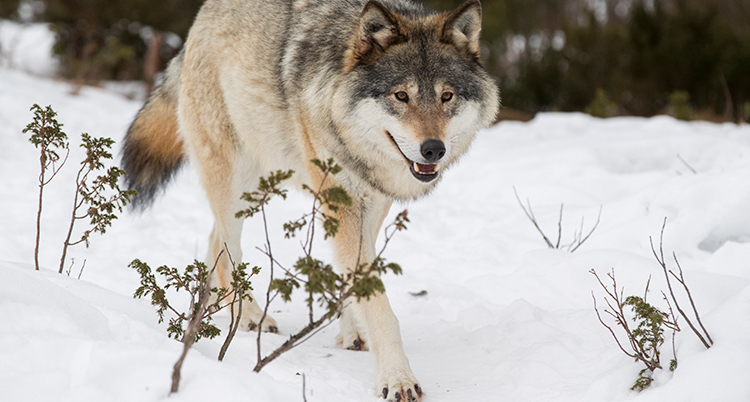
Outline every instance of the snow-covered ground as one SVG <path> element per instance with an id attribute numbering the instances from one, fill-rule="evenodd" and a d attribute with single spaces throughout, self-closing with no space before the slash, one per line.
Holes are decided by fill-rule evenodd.
<path id="1" fill-rule="evenodd" d="M 385 257 L 402 265 L 405 274 L 384 278 L 413 370 L 426 393 L 424 401 L 749 401 L 750 393 L 750 126 L 679 122 L 669 117 L 598 119 L 579 114 L 541 114 L 529 123 L 505 122 L 480 133 L 470 153 L 444 179 L 437 191 L 422 201 L 393 207 L 392 215 L 408 207 L 412 224 L 392 240 Z M 0 393 L 2 400 L 49 401 L 159 401 L 168 399 L 171 369 L 181 350 L 181 344 L 168 338 L 149 302 L 131 298 L 140 280 L 127 263 L 137 257 L 153 265 L 183 267 L 194 258 L 203 258 L 212 220 L 194 171 L 186 167 L 151 209 L 141 214 L 124 212 L 105 236 L 93 235 L 90 249 L 77 245 L 68 255 L 76 260 L 70 277 L 55 273 L 71 206 L 80 132 L 121 140 L 140 103 L 102 89 L 86 88 L 73 97 L 68 84 L 0 66 Z M 335 348 L 336 322 L 303 345 L 282 356 L 258 374 L 252 372 L 256 353 L 254 332 L 238 334 L 223 363 L 216 360 L 223 337 L 200 341 L 187 357 L 180 391 L 168 400 L 199 401 L 207 400 L 302 401 L 302 373 L 306 378 L 307 401 L 376 401 L 370 354 Z M 664 238 L 665 253 L 676 252 L 699 309 L 716 345 L 706 351 L 685 324 L 675 340 L 680 367 L 673 373 L 657 372 L 655 384 L 641 394 L 629 390 L 641 366 L 622 354 L 594 314 L 591 290 L 599 298 L 603 295 L 589 269 L 596 269 L 602 276 L 613 268 L 626 294 L 641 295 L 651 274 L 650 301 L 664 308 L 659 291 L 667 287 L 650 249 L 649 236 L 658 238 L 664 218 L 668 218 Z M 31 120 L 31 104 L 52 105 L 74 144 L 70 161 L 45 192 L 40 273 L 32 269 L 37 201 L 38 153 L 21 131 Z M 585 217 L 584 232 L 593 225 L 601 208 L 601 223 L 586 243 L 573 253 L 548 249 L 517 203 L 513 187 L 524 201 L 528 199 L 545 233 L 556 236 L 560 204 L 564 204 L 563 243 L 569 243 Z M 299 253 L 299 243 L 282 239 L 281 223 L 304 213 L 310 201 L 295 192 L 287 202 L 273 202 L 271 229 L 277 257 L 290 263 Z M 281 332 L 262 337 L 265 354 L 306 323 L 302 294 L 295 303 L 274 302 L 271 308 Z M 259 222 L 249 221 L 244 230 L 243 246 L 248 262 L 263 265 L 266 260 L 253 248 L 263 242 Z M 262 290 L 269 281 L 264 270 L 253 285 Z M 325 257 L 331 253 L 321 241 L 318 252 Z M 671 359 L 671 345 L 666 343 L 663 360 Z M 225 327 L 229 318 L 224 313 L 217 321 Z M 45 74 L 43 56 L 36 74 Z M 85 259 L 81 280 L 75 279 Z"/>

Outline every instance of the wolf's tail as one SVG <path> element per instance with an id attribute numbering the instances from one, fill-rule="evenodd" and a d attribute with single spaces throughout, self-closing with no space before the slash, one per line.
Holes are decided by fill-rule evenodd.
<path id="1" fill-rule="evenodd" d="M 182 52 L 170 62 L 166 74 L 165 81 L 151 93 L 148 100 L 138 113 L 129 128 L 125 137 L 122 152 L 121 166 L 128 174 L 125 178 L 126 187 L 139 191 L 133 202 L 133 207 L 143 209 L 149 207 L 160 189 L 163 188 L 184 163 L 186 156 L 183 142 L 178 134 L 177 103 L 183 59 Z"/>

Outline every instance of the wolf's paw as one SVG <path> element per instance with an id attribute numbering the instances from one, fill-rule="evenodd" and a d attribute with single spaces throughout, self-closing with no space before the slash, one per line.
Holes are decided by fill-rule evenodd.
<path id="1" fill-rule="evenodd" d="M 365 337 L 361 336 L 351 316 L 345 313 L 340 320 L 340 332 L 336 338 L 336 345 L 344 349 L 360 351 L 366 351 L 370 348 Z"/>
<path id="2" fill-rule="evenodd" d="M 258 331 L 258 324 L 263 314 L 257 316 L 253 314 L 247 314 L 253 316 L 247 317 L 244 312 L 240 324 L 239 329 L 246 331 Z M 276 321 L 272 317 L 267 315 L 263 321 L 261 329 L 264 332 L 274 333 L 278 333 L 278 327 Z"/>
<path id="3" fill-rule="evenodd" d="M 402 372 L 398 375 L 394 375 L 377 381 L 378 386 L 376 389 L 380 390 L 379 396 L 390 402 L 417 402 L 422 400 L 423 393 L 421 388 L 413 375 L 409 372 Z"/>
<path id="4" fill-rule="evenodd" d="M 368 345 L 366 341 L 362 339 L 359 335 L 355 333 L 351 334 L 345 334 L 343 330 L 342 332 L 337 335 L 336 340 L 336 345 L 344 349 L 358 351 L 368 351 Z"/>

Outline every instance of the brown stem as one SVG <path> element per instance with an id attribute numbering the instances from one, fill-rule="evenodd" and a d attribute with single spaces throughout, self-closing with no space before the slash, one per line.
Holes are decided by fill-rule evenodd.
<path id="1" fill-rule="evenodd" d="M 603 321 L 597 309 L 596 300 L 592 291 L 592 297 L 594 300 L 594 305 L 595 311 L 600 322 L 612 335 L 621 350 L 628 356 L 638 360 L 645 364 L 647 368 L 653 372 L 656 369 L 661 369 L 658 359 L 658 351 L 656 357 L 656 362 L 648 358 L 648 353 L 640 347 L 628 325 L 628 321 L 625 316 L 622 303 L 622 292 L 618 295 L 614 270 L 607 275 L 612 281 L 613 285 L 612 292 L 607 288 L 601 280 L 596 272 L 592 268 L 589 272 L 595 276 L 600 285 L 611 299 L 614 301 L 614 307 L 607 297 L 604 298 L 610 310 L 605 309 L 605 312 L 614 318 L 617 324 L 621 326 L 625 332 L 629 342 L 632 352 L 626 351 L 615 334 L 613 329 Z"/>
<path id="2" fill-rule="evenodd" d="M 587 235 L 578 241 L 575 247 L 573 247 L 570 251 L 571 253 L 577 250 L 593 233 L 598 226 L 600 222 L 602 208 L 600 205 L 600 209 L 598 215 L 597 220 L 595 224 Z M 583 222 L 582 220 L 581 233 L 583 233 Z"/>
<path id="3" fill-rule="evenodd" d="M 652 251 L 657 261 L 662 268 L 666 279 L 670 295 L 675 305 L 675 307 L 683 318 L 684 318 L 688 325 L 707 349 L 711 346 L 704 338 L 694 325 L 682 308 L 680 306 L 674 294 L 669 275 L 669 272 L 666 265 L 663 252 L 663 236 L 667 220 L 665 217 L 661 232 L 659 254 L 656 251 L 653 243 L 653 239 L 649 238 L 650 240 Z"/>
<path id="4" fill-rule="evenodd" d="M 181 341 L 184 343 L 183 351 L 180 357 L 173 367 L 172 380 L 170 394 L 178 391 L 181 377 L 181 368 L 184 361 L 189 350 L 195 342 L 197 334 L 200 328 L 208 302 L 211 291 L 211 286 L 207 283 L 200 284 L 199 306 L 198 310 L 193 312 L 188 326 Z M 221 250 L 217 257 L 211 272 L 207 277 L 209 278 L 215 269 L 224 251 L 225 250 Z M 192 299 L 190 306 L 193 306 Z"/>
<path id="5" fill-rule="evenodd" d="M 69 224 L 67 235 L 63 243 L 62 253 L 59 268 L 59 273 L 63 272 L 64 263 L 67 253 L 68 246 L 71 245 L 70 241 L 74 225 L 77 218 L 76 213 L 80 205 L 78 204 L 79 191 L 82 182 L 81 179 L 81 175 L 86 167 L 84 164 L 78 172 L 76 179 L 76 187 L 73 206 L 74 205 L 71 215 L 70 226 Z M 88 173 L 88 171 L 84 176 L 84 180 Z"/>
<path id="6" fill-rule="evenodd" d="M 44 186 L 40 183 L 39 189 L 40 187 L 38 202 L 38 207 L 36 225 L 35 249 L 34 254 L 35 269 L 40 271 L 39 262 L 39 250 L 40 240 L 41 222 L 42 208 L 43 190 Z M 43 172 L 39 179 L 43 182 Z"/>
<path id="7" fill-rule="evenodd" d="M 309 324 L 296 334 L 291 336 L 285 343 L 280 346 L 270 354 L 264 358 L 258 360 L 258 362 L 252 371 L 259 372 L 266 365 L 287 351 L 298 345 L 300 340 L 322 325 L 325 321 L 329 319 L 327 315 L 324 315 L 314 322 Z"/>
<path id="8" fill-rule="evenodd" d="M 555 247 L 540 228 L 534 215 L 530 204 L 527 199 L 528 209 L 524 206 L 519 197 L 514 186 L 514 192 L 517 200 L 527 217 L 532 223 L 541 235 L 548 246 L 550 248 L 554 249 Z"/>
<path id="9" fill-rule="evenodd" d="M 243 294 L 241 290 L 235 287 L 232 300 L 230 303 L 230 312 L 231 318 L 228 335 L 221 347 L 218 359 L 219 361 L 223 361 L 223 359 L 229 346 L 235 335 L 240 323 L 242 312 Z M 228 256 L 234 272 L 236 268 L 234 260 L 233 260 L 225 242 L 224 246 Z M 235 317 L 234 306 L 236 302 L 238 311 Z"/>
<path id="10" fill-rule="evenodd" d="M 673 251 L 673 256 L 679 270 L 680 276 L 678 280 L 677 277 L 671 270 L 670 272 L 678 281 L 682 285 L 685 290 L 687 294 L 692 308 L 697 321 L 699 325 L 703 331 L 710 344 L 713 345 L 713 341 L 708 332 L 704 326 L 695 306 L 695 304 L 690 291 L 684 279 L 683 272 L 675 253 Z"/>
<path id="11" fill-rule="evenodd" d="M 263 310 L 263 314 L 259 320 L 257 329 L 258 335 L 256 339 L 257 355 L 257 362 L 256 366 L 257 368 L 261 361 L 261 347 L 262 325 L 267 315 L 271 299 L 271 284 L 273 280 L 274 259 L 272 253 L 271 244 L 268 229 L 267 218 L 265 212 L 264 203 L 260 204 L 263 221 L 267 252 L 270 262 L 270 279 L 268 288 L 266 294 L 266 303 Z"/>

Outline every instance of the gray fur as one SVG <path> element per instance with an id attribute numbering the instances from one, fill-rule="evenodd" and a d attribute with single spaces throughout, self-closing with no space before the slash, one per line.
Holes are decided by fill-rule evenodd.
<path id="1" fill-rule="evenodd" d="M 493 122 L 499 106 L 498 88 L 478 61 L 481 8 L 477 0 L 469 0 L 453 12 L 439 13 L 407 0 L 384 0 L 380 3 L 358 0 L 207 0 L 196 18 L 182 53 L 170 65 L 165 83 L 155 91 L 137 117 L 126 136 L 123 166 L 130 171 L 129 186 L 143 191 L 144 202 L 150 200 L 188 156 L 197 169 L 215 218 L 206 260 L 213 261 L 225 244 L 235 261 L 242 261 L 240 242 L 242 223 L 234 214 L 244 208 L 238 196 L 257 187 L 258 177 L 271 171 L 294 169 L 293 185 L 319 187 L 323 178 L 310 160 L 332 158 L 345 169 L 324 185 L 342 185 L 353 198 L 353 205 L 335 212 L 342 225 L 333 241 L 337 267 L 344 272 L 375 257 L 375 241 L 393 200 L 410 200 L 425 196 L 436 186 L 445 171 L 466 152 L 477 131 Z M 373 353 L 376 367 L 376 393 L 393 401 L 411 394 L 421 398 L 421 390 L 403 350 L 398 322 L 384 293 L 348 305 L 342 313 L 339 341 L 345 348 L 356 342 Z M 243 304 L 242 327 L 256 327 L 263 313 L 256 302 Z M 221 259 L 212 278 L 217 286 L 227 286 L 232 268 Z M 439 158 L 426 159 L 422 144 L 445 144 Z M 272 317 L 266 317 L 259 329 L 273 332 L 278 327 Z M 158 127 L 168 127 L 163 134 L 153 132 Z"/>

